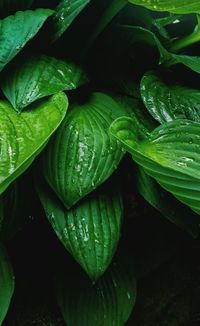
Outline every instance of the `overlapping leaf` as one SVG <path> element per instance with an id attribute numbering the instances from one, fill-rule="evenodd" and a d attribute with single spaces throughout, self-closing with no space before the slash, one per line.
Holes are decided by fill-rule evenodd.
<path id="1" fill-rule="evenodd" d="M 5 101 L 0 101 L 0 126 L 1 124 L 0 133 L 0 146 L 1 150 L 0 157 L 0 193 L 2 193 L 14 179 L 22 173 L 32 162 L 42 149 L 47 142 L 49 138 L 57 128 L 63 119 L 65 115 L 68 103 L 65 94 L 60 93 L 53 96 L 47 101 L 42 102 L 36 107 L 32 107 L 31 111 L 24 112 L 19 115 L 13 110 L 12 106 Z"/>
<path id="2" fill-rule="evenodd" d="M 55 231 L 61 241 L 66 248 L 73 256 L 87 273 L 91 279 L 96 280 L 104 273 L 110 263 L 116 248 L 120 236 L 120 232 L 123 209 L 122 206 L 122 200 L 119 192 L 110 187 L 104 188 L 100 191 L 92 194 L 69 210 L 66 209 L 51 190 L 44 186 L 39 186 L 38 191 L 39 195 L 47 216 Z"/>
<path id="3" fill-rule="evenodd" d="M 70 111 L 55 136 L 49 144 L 43 156 L 43 172 L 46 179 L 67 208 L 71 207 L 75 203 L 102 183 L 114 172 L 124 153 L 121 146 L 115 138 L 110 135 L 108 130 L 109 126 L 114 119 L 127 113 L 110 97 L 102 93 L 94 93 L 86 104 L 80 105 L 76 104 L 72 106 Z"/>
<path id="4" fill-rule="evenodd" d="M 130 0 L 128 1 L 134 4 L 143 6 L 151 10 L 158 11 L 168 11 L 173 13 L 182 14 L 196 13 L 200 13 L 200 5 L 198 0 L 181 0 L 183 1 L 177 0 Z"/>
<path id="5" fill-rule="evenodd" d="M 157 73 L 152 71 L 145 74 L 141 82 L 141 93 L 143 101 L 146 107 L 152 116 L 161 123 L 169 122 L 177 118 L 184 118 L 198 122 L 200 122 L 200 90 L 197 90 L 177 85 L 173 86 L 165 83 Z"/>
<path id="6" fill-rule="evenodd" d="M 155 178 L 159 184 L 168 191 L 172 193 L 175 197 L 195 211 L 196 213 L 200 214 L 200 202 L 199 198 L 200 192 L 200 171 L 199 167 L 200 165 L 200 124 L 192 121 L 178 119 L 163 125 L 155 129 L 148 137 L 141 133 L 135 125 L 133 120 L 129 118 L 118 118 L 111 126 L 110 130 L 113 135 L 124 144 L 125 148 L 133 155 L 133 159 L 140 165 L 142 166 L 149 175 Z"/>
<path id="7" fill-rule="evenodd" d="M 4 94 L 16 110 L 20 111 L 34 101 L 45 96 L 52 95 L 64 90 L 71 90 L 78 87 L 87 81 L 87 78 L 81 68 L 72 63 L 68 63 L 48 56 L 41 56 L 37 57 L 33 57 L 17 67 L 14 71 L 9 71 L 7 76 L 4 79 L 2 83 L 2 89 Z"/>
<path id="8" fill-rule="evenodd" d="M 9 307 L 10 303 L 14 290 L 14 277 L 13 270 L 4 248 L 3 248 L 1 244 L 0 249 L 0 325 L 2 325 L 2 323 L 5 317 Z"/>
<path id="9" fill-rule="evenodd" d="M 90 1 L 91 0 L 61 0 L 59 4 L 56 9 L 56 13 L 54 14 L 55 32 L 53 36 L 53 40 L 57 40 L 67 29 L 71 24 L 73 21 L 85 7 Z"/>
<path id="10" fill-rule="evenodd" d="M 94 326 L 92 325 L 101 326 L 124 326 L 127 321 L 134 306 L 136 298 L 136 283 L 134 277 L 127 266 L 129 264 L 124 264 L 121 262 L 114 262 L 110 268 L 96 284 L 94 284 L 84 279 L 79 275 L 72 276 L 72 278 L 67 278 L 65 273 L 58 276 L 56 285 L 58 302 L 65 321 L 70 326 Z"/>
<path id="11" fill-rule="evenodd" d="M 18 54 L 28 41 L 32 39 L 37 33 L 44 23 L 47 18 L 52 15 L 53 11 L 46 9 L 38 9 L 34 11 L 29 10 L 17 12 L 15 15 L 6 17 L 6 18 L 0 21 L 0 72 L 4 67 L 8 63 Z"/>

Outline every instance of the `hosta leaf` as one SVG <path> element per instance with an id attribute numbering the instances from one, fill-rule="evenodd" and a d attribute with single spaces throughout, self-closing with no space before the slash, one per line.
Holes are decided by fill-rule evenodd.
<path id="1" fill-rule="evenodd" d="M 81 275 L 69 274 L 73 277 L 68 279 L 65 274 L 58 275 L 58 277 L 56 285 L 58 302 L 65 321 L 67 325 L 72 326 L 124 326 L 130 315 L 135 303 L 136 297 L 136 284 L 135 279 L 131 272 L 129 271 L 127 266 L 121 262 L 114 262 L 107 272 L 94 284 L 85 279 L 82 279 Z"/>
<path id="2" fill-rule="evenodd" d="M 64 33 L 71 24 L 73 21 L 85 7 L 90 1 L 91 0 L 61 0 L 59 4 L 56 9 L 56 12 L 53 17 L 54 18 L 55 28 L 55 34 L 53 35 L 53 39 L 56 40 Z"/>
<path id="3" fill-rule="evenodd" d="M 11 264 L 10 263 L 6 253 L 4 249 L 1 244 L 0 249 L 0 325 L 1 325 L 5 317 L 9 307 L 10 303 L 14 290 L 14 276 Z"/>
<path id="4" fill-rule="evenodd" d="M 181 0 L 183 1 L 177 0 L 156 0 L 158 1 L 152 0 L 130 0 L 128 1 L 134 4 L 143 6 L 147 8 L 148 9 L 156 11 L 167 11 L 178 14 L 179 14 L 200 13 L 200 5 L 198 0 Z"/>
<path id="5" fill-rule="evenodd" d="M 15 112 L 10 104 L 5 101 L 0 101 L 0 123 L 1 127 L 0 132 L 0 146 L 1 150 L 0 157 L 0 193 L 2 193 L 14 179 L 22 173 L 32 162 L 42 149 L 47 142 L 49 138 L 57 128 L 63 119 L 65 115 L 68 103 L 65 94 L 60 93 L 51 97 L 49 100 L 41 102 L 37 107 L 32 107 L 32 110 L 24 112 L 19 115 Z"/>
<path id="6" fill-rule="evenodd" d="M 117 142 L 115 138 L 110 135 L 108 130 L 109 126 L 114 119 L 127 113 L 110 97 L 102 93 L 94 93 L 86 104 L 80 105 L 76 104 L 72 106 L 69 113 L 56 134 L 48 146 L 43 156 L 43 172 L 46 179 L 51 186 L 68 209 L 71 206 L 102 183 L 114 172 L 123 155 L 123 151 L 121 145 Z"/>
<path id="7" fill-rule="evenodd" d="M 119 192 L 115 190 L 112 190 L 112 187 L 104 188 L 100 191 L 92 194 L 69 210 L 66 209 L 54 193 L 43 186 L 40 186 L 38 190 L 39 195 L 47 216 L 55 231 L 61 241 L 66 248 L 73 256 L 87 273 L 91 279 L 95 280 L 103 274 L 109 265 L 114 253 L 120 236 L 120 232 L 123 209 L 122 206 L 122 200 Z"/>
<path id="8" fill-rule="evenodd" d="M 68 63 L 48 56 L 39 56 L 27 60 L 24 64 L 17 66 L 14 71 L 10 71 L 3 81 L 2 88 L 4 94 L 16 110 L 20 111 L 34 101 L 45 96 L 52 95 L 64 90 L 71 90 L 78 87 L 87 81 L 87 79 L 81 68 L 72 63 Z"/>
<path id="9" fill-rule="evenodd" d="M 162 80 L 160 76 L 155 72 L 152 71 L 145 74 L 141 82 L 141 95 L 144 103 L 146 107 L 152 116 L 161 123 L 169 122 L 177 118 L 184 118 L 195 121 L 200 122 L 200 90 L 197 90 L 177 85 L 173 86 L 168 84 Z"/>
<path id="10" fill-rule="evenodd" d="M 199 234 L 200 229 L 199 224 L 200 220 L 198 215 L 189 210 L 185 205 L 183 205 L 178 201 L 170 194 L 162 189 L 158 183 L 143 170 L 143 168 L 138 168 L 137 175 L 138 190 L 145 200 L 151 204 L 155 208 L 159 211 L 168 219 L 175 224 L 181 228 L 186 231 L 196 239 Z"/>
<path id="11" fill-rule="evenodd" d="M 1 0 L 0 5 L 0 17 L 5 17 L 16 12 L 17 11 L 21 10 L 25 10 L 29 8 L 33 2 L 33 0 Z"/>
<path id="12" fill-rule="evenodd" d="M 199 168 L 200 164 L 200 124 L 192 121 L 178 119 L 163 125 L 157 128 L 146 138 L 134 124 L 134 121 L 130 118 L 118 118 L 111 126 L 110 131 L 116 138 L 122 142 L 129 152 L 133 155 L 133 159 L 140 165 L 143 167 L 148 174 L 156 179 L 159 184 L 168 191 L 172 193 L 175 197 L 195 211 L 196 213 L 200 214 L 200 188 L 199 184 L 200 176 Z"/>
<path id="13" fill-rule="evenodd" d="M 29 10 L 27 11 L 18 11 L 15 15 L 6 17 L 6 18 L 0 21 L 0 31 L 1 29 L 0 38 L 0 72 L 4 67 L 4 66 L 12 60 L 20 51 L 24 47 L 26 43 L 34 37 L 42 26 L 47 18 L 52 15 L 53 11 L 46 9 L 38 9 L 34 11 Z"/>

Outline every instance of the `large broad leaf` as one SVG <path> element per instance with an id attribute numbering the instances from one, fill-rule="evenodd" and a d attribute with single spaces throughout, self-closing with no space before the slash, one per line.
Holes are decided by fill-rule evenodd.
<path id="1" fill-rule="evenodd" d="M 0 249 L 0 325 L 1 325 L 5 317 L 9 307 L 10 303 L 14 290 L 14 276 L 11 264 L 10 263 L 6 253 L 4 249 L 1 244 Z"/>
<path id="2" fill-rule="evenodd" d="M 76 104 L 72 106 L 69 113 L 56 134 L 48 146 L 43 156 L 43 172 L 46 179 L 51 186 L 68 209 L 71 206 L 102 183 L 113 173 L 120 161 L 124 153 L 120 144 L 117 140 L 108 133 L 109 126 L 114 119 L 127 113 L 109 96 L 101 93 L 94 93 L 86 104 L 80 105 Z"/>
<path id="3" fill-rule="evenodd" d="M 173 86 L 169 85 L 161 79 L 161 77 L 155 72 L 152 71 L 145 74 L 141 82 L 141 95 L 144 103 L 146 107 L 152 116 L 161 123 L 169 122 L 177 118 L 184 118 L 195 121 L 200 122 L 200 90 L 197 90 L 177 85 Z"/>
<path id="4" fill-rule="evenodd" d="M 171 193 L 178 199 L 199 214 L 200 214 L 200 168 L 200 124 L 192 121 L 178 119 L 157 128 L 148 136 L 144 135 L 134 123 L 133 119 L 124 117 L 116 120 L 111 126 L 110 130 L 113 135 L 124 144 L 125 148 L 133 155 L 133 159 L 140 165 L 141 165 L 150 176 L 154 177 L 161 186 Z"/>
<path id="5" fill-rule="evenodd" d="M 63 119 L 65 115 L 68 103 L 64 93 L 60 93 L 51 97 L 49 100 L 41 102 L 38 106 L 34 107 L 29 111 L 24 112 L 19 115 L 15 112 L 10 104 L 5 101 L 0 101 L 0 112 L 1 110 L 0 119 L 0 146 L 1 150 L 0 157 L 0 193 L 2 193 L 14 179 L 24 172 L 27 167 L 31 164 L 34 159 L 39 153 L 47 142 L 49 138 L 57 128 Z"/>
<path id="6" fill-rule="evenodd" d="M 178 201 L 170 194 L 162 189 L 158 183 L 151 177 L 147 174 L 145 172 L 142 168 L 138 168 L 137 173 L 137 177 L 138 189 L 140 193 L 144 198 L 148 202 L 155 208 L 161 212 L 166 218 L 179 227 L 186 231 L 196 239 L 199 234 L 200 230 L 199 226 L 200 220 L 199 216 L 191 211 L 184 205 L 183 205 Z"/>
<path id="7" fill-rule="evenodd" d="M 58 277 L 56 284 L 58 302 L 65 321 L 67 325 L 72 326 L 124 326 L 130 315 L 135 303 L 136 297 L 136 283 L 133 275 L 126 263 L 122 262 L 114 262 L 110 268 L 96 284 L 94 284 L 83 278 L 80 274 L 70 273 L 71 277 L 66 277 L 68 271 L 61 273 Z"/>
<path id="8" fill-rule="evenodd" d="M 9 62 L 18 54 L 28 41 L 32 39 L 37 33 L 44 23 L 47 18 L 52 15 L 53 11 L 46 9 L 38 9 L 34 11 L 29 10 L 27 11 L 20 11 L 15 14 L 4 19 L 0 21 L 0 28 L 1 32 L 0 37 L 0 72 L 3 68 Z"/>
<path id="9" fill-rule="evenodd" d="M 16 12 L 17 11 L 21 10 L 25 10 L 29 8 L 33 2 L 33 0 L 1 0 L 0 5 L 0 18 L 5 17 Z"/>
<path id="10" fill-rule="evenodd" d="M 68 63 L 51 57 L 43 56 L 30 58 L 23 64 L 16 67 L 14 71 L 9 71 L 2 84 L 2 89 L 4 94 L 16 110 L 20 111 L 34 101 L 45 96 L 52 95 L 64 90 L 71 90 L 78 87 L 87 81 L 87 79 L 81 68 L 72 63 Z"/>
<path id="11" fill-rule="evenodd" d="M 71 24 L 73 21 L 85 7 L 90 1 L 91 0 L 61 0 L 59 4 L 56 9 L 56 12 L 53 17 L 54 18 L 55 28 L 55 32 L 53 36 L 53 40 L 57 40 L 67 29 Z"/>
<path id="12" fill-rule="evenodd" d="M 73 256 L 87 273 L 93 281 L 94 280 L 98 279 L 105 271 L 110 263 L 116 248 L 120 235 L 121 223 L 123 210 L 122 203 L 122 199 L 120 194 L 117 190 L 113 190 L 112 187 L 104 188 L 98 192 L 92 194 L 69 210 L 67 210 L 52 191 L 52 190 L 47 187 L 43 186 L 38 187 L 38 192 L 47 216 L 55 231 L 61 241 L 66 248 Z"/>
<path id="13" fill-rule="evenodd" d="M 158 11 L 168 11 L 173 13 L 182 14 L 196 13 L 200 13 L 200 5 L 198 0 L 185 0 L 179 1 L 181 0 L 156 0 L 158 1 L 152 0 L 130 0 L 128 1 L 134 4 L 143 6 L 151 10 Z"/>

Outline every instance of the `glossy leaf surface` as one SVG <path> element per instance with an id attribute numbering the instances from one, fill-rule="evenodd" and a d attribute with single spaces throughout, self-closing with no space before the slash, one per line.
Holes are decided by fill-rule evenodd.
<path id="1" fill-rule="evenodd" d="M 55 136 L 49 144 L 43 156 L 43 172 L 46 179 L 67 208 L 71 207 L 75 203 L 93 190 L 102 183 L 113 173 L 120 161 L 124 153 L 120 144 L 114 137 L 110 135 L 108 130 L 109 126 L 114 119 L 127 113 L 110 97 L 102 93 L 94 93 L 86 104 L 80 105 L 76 104 L 72 106 L 70 111 Z"/>

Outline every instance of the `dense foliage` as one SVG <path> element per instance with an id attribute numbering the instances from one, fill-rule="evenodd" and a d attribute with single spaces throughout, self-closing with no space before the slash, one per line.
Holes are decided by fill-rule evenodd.
<path id="1" fill-rule="evenodd" d="M 194 285 L 199 282 L 198 264 L 194 264 L 190 250 L 198 241 L 200 218 L 200 96 L 199 84 L 200 64 L 200 1 L 135 0 L 57 0 L 49 4 L 41 0 L 5 0 L 0 2 L 0 126 L 0 324 L 9 325 L 53 325 L 53 321 L 47 318 L 47 311 L 57 309 L 56 300 L 63 318 L 59 317 L 55 325 L 82 326 L 121 326 L 126 325 L 157 326 L 187 325 L 192 322 L 199 322 L 197 303 L 200 297 L 200 293 Z M 27 319 L 25 310 L 16 312 L 21 303 L 17 303 L 17 297 L 26 298 L 27 294 L 35 294 L 38 305 L 33 320 Z M 45 281 L 44 292 L 51 297 L 52 307 L 41 312 L 39 307 L 43 305 L 40 288 L 43 282 L 35 281 L 36 289 L 31 289 L 30 283 L 38 277 Z M 144 277 L 151 277 L 153 290 L 142 289 Z M 32 275 L 27 287 L 24 271 L 30 263 Z M 136 296 L 136 280 L 138 280 L 138 300 Z M 168 307 L 176 299 L 177 307 Z M 184 258 L 191 269 L 184 268 Z M 46 315 L 46 320 L 40 319 L 39 314 Z M 10 312 L 9 307 L 14 293 Z M 185 300 L 180 301 L 182 293 Z"/>

